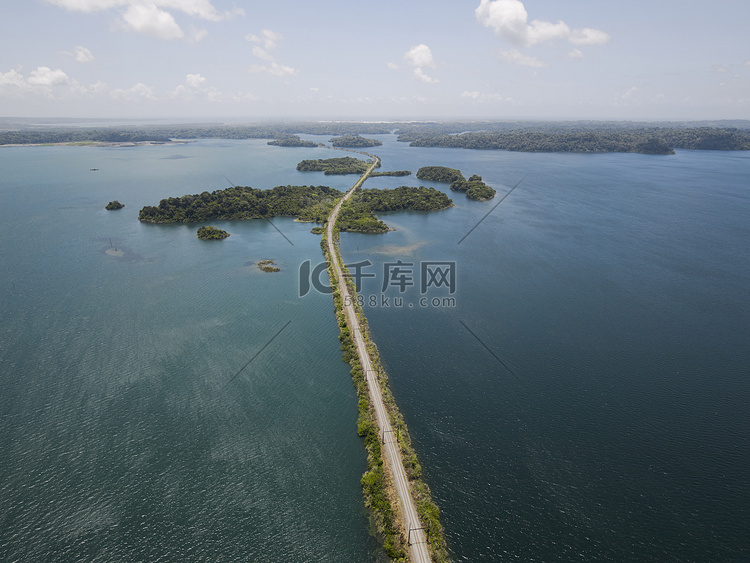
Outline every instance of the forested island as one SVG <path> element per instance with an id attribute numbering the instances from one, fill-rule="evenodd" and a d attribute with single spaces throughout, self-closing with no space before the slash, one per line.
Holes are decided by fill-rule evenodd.
<path id="1" fill-rule="evenodd" d="M 336 157 L 338 158 L 308 160 L 304 160 L 297 164 L 296 170 L 304 172 L 323 172 L 327 175 L 341 175 L 354 174 L 361 175 L 368 169 L 372 162 L 368 162 L 352 157 Z"/>
<path id="2" fill-rule="evenodd" d="M 145 206 L 140 210 L 138 218 L 142 222 L 159 224 L 203 222 L 213 220 L 240 220 L 266 218 L 277 216 L 291 216 L 310 221 L 325 221 L 335 201 L 342 195 L 340 191 L 326 186 L 280 186 L 267 190 L 263 190 L 237 186 L 211 192 L 205 191 L 200 194 L 186 195 L 177 198 L 171 197 L 161 200 L 157 206 Z"/>
<path id="3" fill-rule="evenodd" d="M 314 148 L 318 146 L 316 142 L 302 140 L 298 135 L 292 135 L 287 137 L 272 140 L 267 143 L 268 145 L 284 147 L 297 147 Z"/>
<path id="4" fill-rule="evenodd" d="M 330 139 L 329 141 L 334 147 L 345 148 L 365 148 L 379 146 L 383 144 L 381 141 L 362 137 L 358 135 L 346 135 Z"/>
<path id="5" fill-rule="evenodd" d="M 201 226 L 197 231 L 197 238 L 204 240 L 222 240 L 230 236 L 230 233 L 212 226 Z"/>
<path id="6" fill-rule="evenodd" d="M 472 175 L 467 181 L 460 170 L 442 166 L 428 166 L 420 168 L 417 174 L 417 178 L 435 182 L 450 183 L 450 190 L 465 192 L 468 198 L 473 200 L 484 201 L 495 197 L 496 191 L 492 188 L 484 183 L 481 176 Z"/>
<path id="7" fill-rule="evenodd" d="M 125 207 L 125 205 L 116 200 L 109 202 L 105 207 L 106 210 L 117 210 L 121 209 Z"/>
<path id="8" fill-rule="evenodd" d="M 452 190 L 465 192 L 468 198 L 474 200 L 483 201 L 491 199 L 495 197 L 496 191 L 492 188 L 484 183 L 481 176 L 474 174 L 468 180 L 458 179 L 451 183 L 450 188 Z"/>
<path id="9" fill-rule="evenodd" d="M 441 166 L 426 166 L 419 169 L 416 175 L 418 179 L 449 184 L 458 180 L 465 180 L 463 174 L 457 169 Z"/>
<path id="10" fill-rule="evenodd" d="M 444 193 L 433 188 L 404 186 L 393 189 L 360 189 L 342 206 L 337 223 L 340 231 L 345 232 L 355 232 L 375 234 L 389 232 L 390 228 L 373 214 L 377 212 L 406 210 L 423 211 L 433 211 L 445 209 L 452 205 L 452 200 Z"/>

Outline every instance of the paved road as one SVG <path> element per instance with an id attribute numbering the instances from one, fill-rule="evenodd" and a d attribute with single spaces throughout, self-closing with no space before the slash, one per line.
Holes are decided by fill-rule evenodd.
<path id="1" fill-rule="evenodd" d="M 360 178 L 335 207 L 329 217 L 327 228 L 327 241 L 329 254 L 333 262 L 334 270 L 344 306 L 344 311 L 348 327 L 356 345 L 361 366 L 365 373 L 371 401 L 375 408 L 377 421 L 383 443 L 382 453 L 393 475 L 395 488 L 400 501 L 402 515 L 405 520 L 403 524 L 410 540 L 409 551 L 409 562 L 414 563 L 431 563 L 426 536 L 422 528 L 411 493 L 395 433 L 392 428 L 382 397 L 380 386 L 362 335 L 351 297 L 343 276 L 340 254 L 334 242 L 333 229 L 340 210 L 341 204 L 353 194 L 356 188 L 360 187 L 379 162 L 379 157 L 368 155 L 373 159 L 373 164 Z"/>

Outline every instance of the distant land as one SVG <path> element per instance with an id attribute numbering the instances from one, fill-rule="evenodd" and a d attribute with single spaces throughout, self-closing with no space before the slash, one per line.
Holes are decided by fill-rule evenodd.
<path id="1" fill-rule="evenodd" d="M 530 152 L 611 153 L 616 152 L 668 155 L 677 150 L 750 150 L 750 120 L 733 120 L 673 122 L 597 121 L 499 121 L 409 122 L 353 122 L 345 121 L 250 124 L 228 124 L 222 123 L 170 125 L 140 125 L 111 127 L 71 126 L 62 127 L 43 120 L 0 118 L 0 145 L 123 143 L 161 143 L 210 138 L 243 139 L 270 139 L 272 143 L 282 146 L 312 146 L 316 143 L 299 139 L 299 134 L 331 136 L 339 144 L 358 146 L 378 144 L 380 140 L 364 138 L 360 135 L 378 135 L 395 133 L 400 141 L 416 147 L 439 147 Z M 88 126 L 92 121 L 81 121 Z"/>

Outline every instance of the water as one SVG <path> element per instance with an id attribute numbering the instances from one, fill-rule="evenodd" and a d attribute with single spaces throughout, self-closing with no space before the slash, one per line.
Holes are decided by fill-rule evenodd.
<path id="1" fill-rule="evenodd" d="M 748 558 L 750 430 L 748 373 L 750 154 L 680 151 L 676 156 L 532 154 L 412 148 L 381 135 L 383 171 L 442 164 L 480 175 L 502 195 L 522 178 L 520 186 L 461 242 L 493 206 L 450 193 L 457 206 L 443 212 L 383 214 L 396 231 L 378 236 L 342 234 L 346 262 L 369 260 L 374 278 L 364 280 L 362 295 L 381 297 L 384 263 L 415 263 L 414 282 L 397 308 L 398 287 L 387 287 L 388 303 L 364 307 L 445 525 L 449 545 L 456 561 L 738 561 Z M 0 152 L 0 233 L 3 238 L 0 312 L 0 559 L 66 561 L 376 561 L 381 556 L 362 507 L 359 479 L 365 467 L 365 452 L 356 433 L 356 401 L 346 365 L 341 362 L 330 296 L 312 293 L 298 299 L 297 267 L 305 260 L 320 261 L 319 238 L 291 219 L 273 220 L 289 242 L 265 221 L 212 224 L 233 234 L 222 243 L 195 238 L 196 225 L 146 226 L 136 220 L 138 209 L 163 197 L 223 188 L 232 183 L 263 188 L 287 184 L 319 184 L 346 189 L 354 178 L 295 172 L 299 159 L 335 156 L 316 149 L 267 148 L 264 141 L 206 140 L 185 145 L 114 149 L 82 147 L 3 148 Z M 420 306 L 419 265 L 423 261 L 456 262 L 456 301 Z M 425 184 L 412 177 L 370 179 L 367 188 Z M 251 263 L 274 258 L 283 271 L 265 275 Z M 127 204 L 120 212 L 102 209 L 113 198 Z M 432 288 L 426 296 L 447 297 L 446 288 Z"/>
<path id="2" fill-rule="evenodd" d="M 637 155 L 524 154 L 427 149 L 414 151 L 409 168 L 442 164 L 480 175 L 502 195 L 523 178 L 518 188 L 459 244 L 494 204 L 467 201 L 462 194 L 451 194 L 458 207 L 435 214 L 392 214 L 384 220 L 399 230 L 380 238 L 353 235 L 343 238 L 344 257 L 351 262 L 369 257 L 379 273 L 384 262 L 456 261 L 456 306 L 419 307 L 417 286 L 404 291 L 404 306 L 365 306 L 365 310 L 443 518 L 454 557 L 460 561 L 741 561 L 750 557 L 747 524 L 750 519 L 750 381 L 748 343 L 750 339 L 750 154 L 683 151 L 666 158 Z M 364 279 L 362 294 L 379 294 L 383 285 Z M 386 290 L 393 300 L 399 293 L 397 286 Z"/>
<path id="3" fill-rule="evenodd" d="M 273 221 L 289 242 L 265 221 L 215 224 L 233 235 L 219 244 L 196 239 L 196 226 L 159 226 L 139 224 L 137 210 L 164 197 L 226 187 L 224 176 L 256 187 L 273 187 L 265 179 L 301 183 L 293 167 L 301 153 L 274 150 L 256 141 L 226 143 L 211 141 L 198 144 L 120 149 L 74 147 L 10 148 L 2 149 L 2 262 L 0 440 L 0 558 L 4 561 L 378 561 L 379 552 L 363 508 L 359 480 L 366 466 L 365 452 L 356 433 L 357 402 L 347 367 L 341 360 L 331 297 L 317 294 L 297 299 L 297 267 L 303 260 L 320 258 L 319 238 L 309 234 L 310 225 L 280 218 Z M 262 273 L 252 262 L 273 258 L 283 270 L 277 274 Z M 127 206 L 118 212 L 106 212 L 102 206 L 116 198 Z M 230 383 L 231 378 L 257 353 L 257 357 Z"/>

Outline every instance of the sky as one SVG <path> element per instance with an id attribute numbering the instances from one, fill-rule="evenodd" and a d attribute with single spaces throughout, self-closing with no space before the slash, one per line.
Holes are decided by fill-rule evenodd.
<path id="1" fill-rule="evenodd" d="M 2 0 L 0 7 L 0 117 L 60 117 L 290 120 L 295 119 L 421 120 L 426 119 L 660 119 L 750 119 L 750 0 L 632 0 L 625 2 L 594 0 L 314 0 Z"/>

